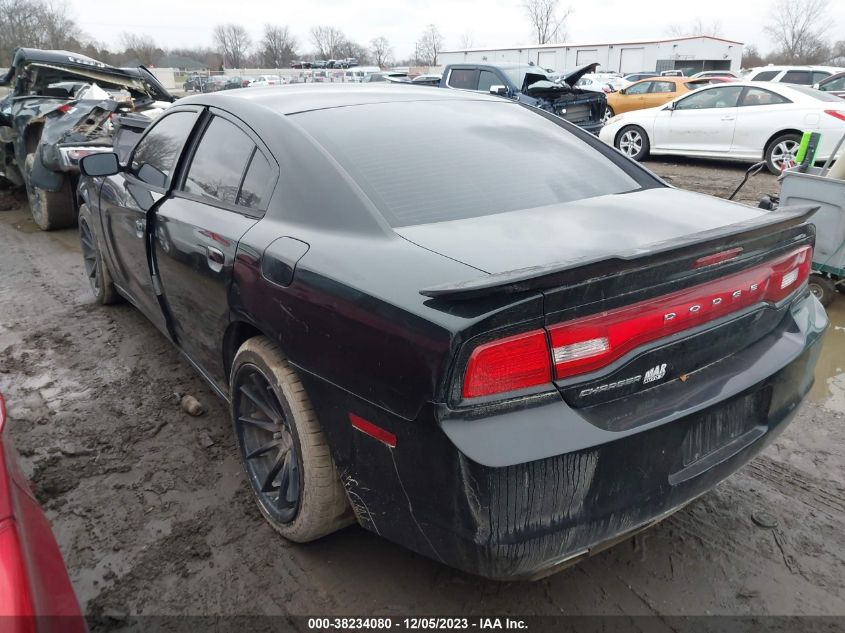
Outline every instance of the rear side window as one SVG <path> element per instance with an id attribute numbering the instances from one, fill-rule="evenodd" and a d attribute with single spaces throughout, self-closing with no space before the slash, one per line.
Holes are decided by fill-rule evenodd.
<path id="1" fill-rule="evenodd" d="M 811 71 L 797 70 L 793 70 L 786 72 L 780 82 L 806 85 L 811 85 L 813 82 L 813 77 Z"/>
<path id="2" fill-rule="evenodd" d="M 268 161 L 260 151 L 256 149 L 251 160 L 236 202 L 239 206 L 243 206 L 255 209 L 262 209 L 266 206 L 265 193 L 272 178 L 272 174 L 271 167 Z"/>
<path id="3" fill-rule="evenodd" d="M 674 83 L 670 82 L 660 81 L 655 81 L 651 90 L 652 93 L 671 93 L 676 91 L 676 87 Z"/>
<path id="4" fill-rule="evenodd" d="M 156 187 L 162 188 L 166 186 L 180 153 L 198 117 L 198 112 L 175 112 L 161 118 L 141 141 L 135 150 L 131 160 L 130 172 L 144 182 Z"/>
<path id="5" fill-rule="evenodd" d="M 235 204 L 242 179 L 255 147 L 253 141 L 232 123 L 219 117 L 214 117 L 204 133 L 194 155 L 182 189 L 187 193 L 227 204 Z"/>
<path id="6" fill-rule="evenodd" d="M 770 105 L 790 103 L 788 99 L 771 91 L 761 88 L 754 87 L 748 88 L 742 100 L 740 106 L 751 106 Z"/>
<path id="7" fill-rule="evenodd" d="M 425 102 L 400 102 L 310 111 L 291 116 L 326 149 L 372 201 L 390 225 L 396 227 L 463 219 L 550 205 L 639 189 L 639 183 L 609 158 L 566 129 L 520 105 L 505 101 L 446 100 Z"/>
<path id="8" fill-rule="evenodd" d="M 754 81 L 769 81 L 773 79 L 777 75 L 779 71 L 774 70 L 770 71 L 765 71 L 761 72 L 754 76 L 751 80 Z"/>
<path id="9" fill-rule="evenodd" d="M 478 71 L 473 69 L 453 69 L 450 73 L 448 83 L 451 88 L 461 89 L 476 90 L 478 85 Z"/>

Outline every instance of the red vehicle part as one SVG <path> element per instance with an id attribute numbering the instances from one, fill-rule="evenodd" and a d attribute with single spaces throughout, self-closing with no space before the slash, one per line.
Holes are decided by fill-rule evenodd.
<path id="1" fill-rule="evenodd" d="M 87 630 L 60 552 L 47 519 L 31 492 L 19 467 L 11 443 L 3 434 L 7 416 L 5 402 L 0 394 L 0 616 L 3 620 L 3 630 L 12 633 L 57 633 L 61 631 L 75 633 Z"/>

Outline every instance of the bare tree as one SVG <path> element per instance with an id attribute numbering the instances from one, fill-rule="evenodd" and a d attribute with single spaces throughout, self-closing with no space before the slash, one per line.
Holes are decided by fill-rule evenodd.
<path id="1" fill-rule="evenodd" d="M 122 33 L 121 40 L 125 49 L 126 53 L 132 56 L 143 65 L 148 66 L 153 66 L 160 57 L 163 51 L 157 47 L 155 42 L 150 36 L 130 33 Z"/>
<path id="2" fill-rule="evenodd" d="M 288 26 L 276 26 L 268 24 L 264 26 L 264 33 L 260 44 L 261 48 L 259 57 L 261 66 L 265 67 L 280 68 L 285 67 L 297 56 L 296 51 L 297 43 Z"/>
<path id="3" fill-rule="evenodd" d="M 417 50 L 416 57 L 422 65 L 436 66 L 438 55 L 443 45 L 443 37 L 436 26 L 430 23 L 425 29 L 422 36 L 417 43 Z"/>
<path id="4" fill-rule="evenodd" d="M 783 61 L 790 63 L 817 63 L 825 60 L 829 54 L 827 43 L 827 37 L 831 24 L 828 14 L 828 0 L 776 0 L 771 9 L 770 20 L 765 30 L 778 46 L 778 52 Z"/>
<path id="5" fill-rule="evenodd" d="M 346 37 L 341 30 L 331 26 L 315 26 L 310 30 L 311 40 L 316 50 L 316 54 L 322 59 L 333 59 L 339 55 L 338 50 L 342 43 L 346 41 Z"/>
<path id="6" fill-rule="evenodd" d="M 335 53 L 338 59 L 344 59 L 349 58 L 357 60 L 359 64 L 364 65 L 368 64 L 369 56 L 368 49 L 362 45 L 349 39 L 343 39 L 335 49 Z"/>
<path id="7" fill-rule="evenodd" d="M 752 68 L 762 66 L 766 64 L 766 58 L 760 54 L 756 45 L 752 44 L 744 47 L 741 63 L 743 68 Z"/>
<path id="8" fill-rule="evenodd" d="M 703 36 L 720 37 L 722 34 L 722 24 L 718 19 L 714 19 L 710 23 L 706 23 L 702 18 L 696 17 L 687 25 L 676 24 L 668 26 L 667 34 L 674 37 Z"/>
<path id="9" fill-rule="evenodd" d="M 4 65 L 10 63 L 14 50 L 19 47 L 28 47 L 58 49 L 65 48 L 74 49 L 81 48 L 80 42 L 83 38 L 81 30 L 68 11 L 66 3 L 60 2 L 47 2 L 43 0 L 0 0 L 0 59 Z"/>
<path id="10" fill-rule="evenodd" d="M 247 31 L 242 25 L 230 24 L 216 26 L 214 30 L 214 40 L 217 47 L 224 59 L 224 63 L 231 68 L 242 68 L 247 55 L 248 50 L 251 45 L 251 39 Z"/>
<path id="11" fill-rule="evenodd" d="M 573 12 L 573 8 L 569 7 L 562 11 L 559 10 L 559 0 L 524 0 L 523 6 L 529 18 L 538 44 L 545 44 L 554 41 L 565 41 L 567 35 L 566 22 Z"/>
<path id="12" fill-rule="evenodd" d="M 381 68 L 387 66 L 393 55 L 393 50 L 387 38 L 382 35 L 371 40 L 370 46 L 370 50 L 373 59 L 376 65 Z"/>
<path id="13" fill-rule="evenodd" d="M 460 36 L 460 48 L 464 49 L 468 49 L 473 47 L 474 43 L 473 37 L 471 32 L 467 31 Z"/>

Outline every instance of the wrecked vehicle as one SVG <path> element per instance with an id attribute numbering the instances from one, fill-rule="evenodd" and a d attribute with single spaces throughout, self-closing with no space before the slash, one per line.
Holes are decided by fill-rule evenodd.
<path id="1" fill-rule="evenodd" d="M 137 111 L 154 118 L 175 100 L 146 68 L 117 68 L 78 54 L 65 51 L 18 48 L 7 74 L 0 79 L 0 85 L 10 86 L 10 92 L 0 103 L 0 176 L 13 186 L 26 187 L 32 217 L 41 229 L 48 230 L 71 226 L 76 222 L 75 191 L 78 180 L 78 161 L 83 155 L 111 149 L 110 120 L 113 113 Z"/>
<path id="2" fill-rule="evenodd" d="M 516 100 L 520 102 L 552 113 L 596 135 L 602 126 L 607 101 L 603 94 L 577 87 L 577 83 L 585 74 L 593 72 L 600 64 L 596 63 L 585 65 L 569 73 L 554 77 L 540 66 L 513 63 L 485 64 L 464 63 L 447 65 L 443 70 L 440 87 L 490 93 Z"/>
<path id="3" fill-rule="evenodd" d="M 749 461 L 786 427 L 810 388 L 827 318 L 807 284 L 815 235 L 808 207 L 763 210 L 669 187 L 638 164 L 560 117 L 499 97 L 465 91 L 359 84 L 288 87 L 187 97 L 154 121 L 125 160 L 110 152 L 86 156 L 81 163 L 79 232 L 86 271 L 98 302 L 106 304 L 125 296 L 163 332 L 230 406 L 236 442 L 251 490 L 264 517 L 285 537 L 297 543 L 317 539 L 355 521 L 371 531 L 448 565 L 493 578 L 537 577 L 584 557 L 651 525 L 707 491 Z"/>

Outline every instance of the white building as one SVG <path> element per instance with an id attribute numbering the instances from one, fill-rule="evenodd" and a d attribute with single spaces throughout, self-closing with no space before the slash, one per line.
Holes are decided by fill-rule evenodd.
<path id="1" fill-rule="evenodd" d="M 438 63 L 443 66 L 453 63 L 511 62 L 524 63 L 532 62 L 542 67 L 560 71 L 570 70 L 588 63 L 597 62 L 601 64 L 599 71 L 628 73 L 683 69 L 695 72 L 703 70 L 740 70 L 743 47 L 743 43 L 710 36 L 695 36 L 660 40 L 591 44 L 573 44 L 569 43 L 537 45 L 505 48 L 476 48 L 442 51 L 438 54 Z"/>

